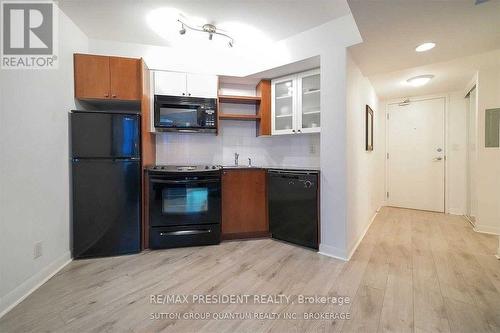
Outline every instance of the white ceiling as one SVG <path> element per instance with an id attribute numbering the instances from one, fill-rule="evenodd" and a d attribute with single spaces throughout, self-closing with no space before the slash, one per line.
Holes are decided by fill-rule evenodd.
<path id="1" fill-rule="evenodd" d="M 474 5 L 474 0 L 381 0 L 374 1 L 360 0 L 348 0 L 349 5 L 363 39 L 363 43 L 350 47 L 351 54 L 365 76 L 370 76 L 428 64 L 451 60 L 500 48 L 500 0 L 491 0 L 478 5 Z M 435 48 L 427 52 L 419 53 L 415 52 L 415 47 L 424 42 L 430 41 L 438 44 Z"/>
<path id="2" fill-rule="evenodd" d="M 370 76 L 369 79 L 374 87 L 379 98 L 383 100 L 430 95 L 458 91 L 464 91 L 466 87 L 472 80 L 477 70 L 482 67 L 487 68 L 495 67 L 500 67 L 500 49 L 495 51 L 455 59 L 445 62 L 441 62 L 387 73 L 383 73 Z M 426 85 L 419 87 L 414 87 L 406 84 L 406 79 L 412 77 L 424 74 L 432 74 L 436 76 Z"/>
<path id="3" fill-rule="evenodd" d="M 471 56 L 500 48 L 500 0 L 491 0 L 475 7 L 474 0 L 246 0 L 66 0 L 59 0 L 60 7 L 90 38 L 163 46 L 180 46 L 184 43 L 196 44 L 209 52 L 205 38 L 198 40 L 179 35 L 175 18 L 164 14 L 174 11 L 198 23 L 210 22 L 224 28 L 235 38 L 235 47 L 247 41 L 246 50 L 258 49 L 266 50 L 266 43 L 286 38 L 352 12 L 364 41 L 348 50 L 365 75 L 369 78 L 381 99 L 418 95 L 459 89 L 468 82 L 478 63 L 477 59 Z M 424 74 L 432 74 L 436 76 L 427 86 L 415 88 L 401 83 L 410 77 Z M 418 53 L 414 51 L 416 46 L 427 41 L 435 42 L 438 46 L 428 52 Z M 153 28 L 151 22 L 152 13 L 156 15 L 156 21 Z M 260 73 L 244 79 L 256 80 Z"/>
<path id="4" fill-rule="evenodd" d="M 155 10 L 168 8 L 177 10 L 184 16 L 188 18 L 202 18 L 204 23 L 223 24 L 228 22 L 242 24 L 259 33 L 253 35 L 264 36 L 270 41 L 276 41 L 296 34 L 346 14 L 350 12 L 346 0 L 274 0 L 262 1 L 248 0 L 244 1 L 230 0 L 128 0 L 59 0 L 59 6 L 90 38 L 165 46 L 172 45 L 167 38 L 163 37 L 151 29 L 147 21 L 148 15 Z M 178 28 L 174 37 L 178 38 Z"/>
<path id="5" fill-rule="evenodd" d="M 221 76 L 219 79 L 221 83 L 243 84 L 252 85 L 256 85 L 260 80 L 265 79 L 272 79 L 288 75 L 292 73 L 296 73 L 320 67 L 320 56 L 316 56 L 310 58 L 304 59 L 300 61 L 292 63 L 253 74 L 243 77 L 225 76 Z"/>

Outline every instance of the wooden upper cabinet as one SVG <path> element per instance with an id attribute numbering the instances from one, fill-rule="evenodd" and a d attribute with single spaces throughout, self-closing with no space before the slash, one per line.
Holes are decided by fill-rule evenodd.
<path id="1" fill-rule="evenodd" d="M 74 54 L 74 61 L 75 98 L 80 99 L 112 100 L 137 101 L 141 100 L 141 64 L 140 59 L 124 58 L 82 54 Z"/>
<path id="2" fill-rule="evenodd" d="M 232 170 L 224 170 L 222 178 L 222 237 L 225 239 L 246 238 L 268 236 L 269 230 L 267 204 L 266 175 L 266 171 L 262 169 L 236 169 Z"/>
<path id="3" fill-rule="evenodd" d="M 259 121 L 257 123 L 257 136 L 267 136 L 271 135 L 271 84 L 270 80 L 261 80 L 256 88 L 257 96 L 261 97 L 260 103 L 258 107 L 257 113 L 259 117 Z"/>
<path id="4" fill-rule="evenodd" d="M 141 98 L 140 70 L 141 70 L 140 64 L 141 64 L 139 59 L 124 58 L 116 57 L 110 57 L 110 90 L 112 99 L 123 100 L 140 100 Z"/>
<path id="5" fill-rule="evenodd" d="M 75 92 L 75 97 L 79 99 L 108 99 L 110 96 L 110 64 L 109 57 L 105 56 L 88 55 L 80 54 L 74 54 L 74 70 Z"/>

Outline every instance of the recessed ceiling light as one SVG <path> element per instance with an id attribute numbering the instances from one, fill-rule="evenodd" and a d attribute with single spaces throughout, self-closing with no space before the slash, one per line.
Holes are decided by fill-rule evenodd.
<path id="1" fill-rule="evenodd" d="M 407 83 L 411 85 L 412 86 L 417 87 L 422 86 L 428 83 L 434 76 L 435 75 L 419 75 L 421 76 L 416 76 L 411 78 L 407 80 Z"/>
<path id="2" fill-rule="evenodd" d="M 415 50 L 417 52 L 424 52 L 429 50 L 435 47 L 436 45 L 435 43 L 431 42 L 426 42 L 428 43 L 424 43 L 416 47 Z"/>

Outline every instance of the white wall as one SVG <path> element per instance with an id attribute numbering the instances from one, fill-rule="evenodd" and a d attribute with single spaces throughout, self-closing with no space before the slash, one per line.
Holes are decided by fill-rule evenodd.
<path id="1" fill-rule="evenodd" d="M 55 70 L 1 70 L 0 75 L 1 90 L 0 135 L 1 154 L 0 193 L 0 315 L 56 270 L 70 260 L 69 164 L 68 143 L 68 111 L 75 107 L 73 96 L 73 52 L 87 52 L 88 38 L 60 11 L 59 20 L 59 68 Z M 35 242 L 43 241 L 43 256 L 33 260 L 33 249 Z"/>
<path id="2" fill-rule="evenodd" d="M 346 239 L 347 221 L 347 201 L 346 111 L 346 47 L 362 41 L 353 17 L 349 14 L 281 41 L 265 52 L 263 57 L 255 58 L 245 62 L 236 61 L 238 57 L 228 60 L 223 57 L 210 57 L 208 61 L 201 56 L 197 57 L 174 50 L 169 48 L 135 44 L 90 40 L 90 52 L 95 53 L 144 57 L 150 68 L 231 75 L 248 75 L 316 56 L 321 56 L 321 123 L 322 131 L 320 135 L 321 201 L 321 232 L 320 253 L 346 259 L 348 251 Z"/>
<path id="3" fill-rule="evenodd" d="M 222 121 L 219 136 L 200 134 L 185 134 L 165 133 L 157 134 L 157 163 L 178 165 L 189 164 L 207 164 L 234 165 L 234 152 L 239 154 L 239 165 L 248 165 L 248 158 L 252 158 L 252 166 L 287 166 L 319 168 L 320 163 L 319 152 L 319 134 L 298 135 L 294 136 L 289 135 L 276 137 L 255 137 L 255 122 L 243 121 Z"/>
<path id="4" fill-rule="evenodd" d="M 347 171 L 348 205 L 347 214 L 348 224 L 347 233 L 348 255 L 350 257 L 367 230 L 376 212 L 384 204 L 385 170 L 385 110 L 380 104 L 374 89 L 370 82 L 362 73 L 349 54 L 347 60 Z M 368 104 L 374 112 L 374 148 L 372 152 L 365 151 L 365 108 Z"/>
<path id="5" fill-rule="evenodd" d="M 477 103 L 478 107 L 477 126 L 477 140 L 478 144 L 477 151 L 477 174 L 476 178 L 477 182 L 476 186 L 477 192 L 477 209 L 476 230 L 500 235 L 500 148 L 485 148 L 485 109 L 500 108 L 500 59 L 497 59 L 497 63 L 491 66 L 481 67 L 478 72 L 477 93 Z"/>

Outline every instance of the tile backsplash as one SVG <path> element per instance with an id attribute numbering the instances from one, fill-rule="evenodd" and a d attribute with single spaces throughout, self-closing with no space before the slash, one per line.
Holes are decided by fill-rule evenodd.
<path id="1" fill-rule="evenodd" d="M 239 154 L 239 165 L 247 165 L 250 157 L 254 166 L 286 166 L 309 167 L 319 167 L 319 150 L 320 139 L 319 134 L 288 135 L 267 137 L 256 137 L 255 122 L 247 121 L 221 121 L 219 128 L 219 135 L 203 134 L 158 133 L 156 142 L 157 164 L 171 164 L 175 165 L 192 164 L 201 164 L 234 165 L 234 152 Z"/>

